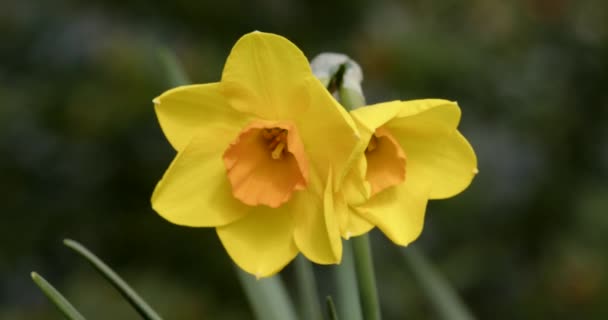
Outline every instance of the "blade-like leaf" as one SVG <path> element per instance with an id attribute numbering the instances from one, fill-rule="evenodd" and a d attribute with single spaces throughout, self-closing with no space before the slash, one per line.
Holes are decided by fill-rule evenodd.
<path id="1" fill-rule="evenodd" d="M 66 238 L 63 243 L 69 248 L 75 251 L 89 262 L 103 277 L 107 279 L 136 310 L 144 319 L 153 320 L 160 320 L 162 319 L 138 294 L 119 276 L 101 260 L 83 246 L 77 242 Z"/>
<path id="2" fill-rule="evenodd" d="M 332 320 L 338 320 L 338 317 L 335 306 L 331 297 L 332 296 L 327 296 L 326 301 L 328 311 L 329 319 Z"/>
<path id="3" fill-rule="evenodd" d="M 345 241 L 343 247 L 342 263 L 332 268 L 335 285 L 337 290 L 336 297 L 338 314 L 340 318 L 352 320 L 363 320 L 360 300 L 352 248 L 352 241 Z"/>
<path id="4" fill-rule="evenodd" d="M 179 86 L 188 84 L 190 82 L 187 76 L 174 53 L 168 49 L 164 48 L 160 48 L 159 52 L 159 56 L 166 75 L 166 79 L 167 83 L 171 86 Z"/>
<path id="5" fill-rule="evenodd" d="M 41 276 L 35 272 L 31 272 L 31 277 L 34 282 L 43 292 L 48 298 L 68 319 L 73 320 L 86 320 L 72 305 L 68 300 L 49 283 Z"/>
<path id="6" fill-rule="evenodd" d="M 297 255 L 295 267 L 297 285 L 299 302 L 299 306 L 298 310 L 301 319 L 322 319 L 322 315 L 320 303 L 317 291 L 316 282 L 311 262 L 302 255 Z"/>
<path id="7" fill-rule="evenodd" d="M 368 234 L 360 236 L 356 237 L 351 240 L 353 244 L 353 252 L 358 282 L 360 290 L 362 307 L 364 318 L 367 320 L 381 320 L 381 315 L 374 271 Z"/>
<path id="8" fill-rule="evenodd" d="M 420 251 L 411 246 L 401 250 L 405 261 L 409 266 L 414 274 L 417 281 L 425 294 L 434 306 L 434 308 L 438 313 L 441 319 L 458 320 L 474 320 L 472 313 L 467 308 L 451 285 L 442 276 Z"/>
<path id="9" fill-rule="evenodd" d="M 279 274 L 269 278 L 258 279 L 236 267 L 236 272 L 257 320 L 296 320 L 297 318 L 291 301 Z"/>

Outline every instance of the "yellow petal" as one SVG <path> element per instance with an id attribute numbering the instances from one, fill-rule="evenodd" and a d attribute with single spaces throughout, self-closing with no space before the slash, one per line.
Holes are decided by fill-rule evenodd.
<path id="1" fill-rule="evenodd" d="M 360 215 L 354 210 L 354 206 L 361 205 L 367 202 L 371 195 L 371 186 L 365 178 L 367 170 L 367 163 L 363 154 L 364 148 L 360 148 L 360 157 L 356 160 L 343 181 L 342 188 L 334 194 L 334 207 L 335 214 L 338 218 L 339 225 L 342 238 L 347 239 L 364 234 L 373 229 L 374 225 Z"/>
<path id="2" fill-rule="evenodd" d="M 318 195 L 308 191 L 297 192 L 293 199 L 287 205 L 292 213 L 293 212 L 295 219 L 294 239 L 299 250 L 310 260 L 316 263 L 323 264 L 333 264 L 341 262 L 342 250 L 342 246 L 337 218 L 334 213 L 330 182 L 326 186 L 325 194 L 322 198 Z M 311 185 L 319 185 L 319 181 L 314 181 L 319 178 L 315 173 L 311 172 Z M 331 175 L 327 179 L 331 182 Z"/>
<path id="3" fill-rule="evenodd" d="M 374 225 L 355 212 L 351 207 L 350 210 L 349 218 L 348 222 L 348 226 L 343 236 L 345 239 L 362 235 L 368 232 L 375 227 Z"/>
<path id="4" fill-rule="evenodd" d="M 407 245 L 416 239 L 422 231 L 428 195 L 429 186 L 416 185 L 412 185 L 406 182 L 383 191 L 375 195 L 367 202 L 364 205 L 354 208 L 361 216 L 378 227 L 385 235 L 395 243 L 403 246 Z"/>
<path id="5" fill-rule="evenodd" d="M 439 107 L 446 108 L 441 114 L 442 116 L 434 120 L 441 122 L 455 129 L 460 119 L 460 110 L 456 103 L 447 100 L 437 99 L 420 99 L 422 100 L 394 101 L 380 103 L 361 108 L 351 111 L 351 115 L 357 120 L 359 125 L 363 125 L 367 130 L 371 134 L 379 127 L 396 118 L 405 118 L 419 114 Z"/>
<path id="6" fill-rule="evenodd" d="M 221 83 L 223 91 L 232 106 L 241 111 L 254 114 L 263 119 L 270 120 L 291 120 L 293 112 L 298 114 L 308 105 L 306 87 L 306 82 L 313 76 L 307 60 L 303 53 L 290 41 L 280 36 L 256 31 L 248 34 L 240 38 L 233 48 L 227 60 L 223 71 Z"/>
<path id="7" fill-rule="evenodd" d="M 444 100 L 428 99 L 429 100 L 395 101 L 358 109 L 351 113 L 358 122 L 363 139 L 368 139 L 377 127 L 384 126 L 395 137 L 407 155 L 407 174 L 406 181 L 410 184 L 430 185 L 429 198 L 434 199 L 451 197 L 465 189 L 473 179 L 477 168 L 477 162 L 473 149 L 457 130 L 457 126 L 460 119 L 460 109 L 456 103 Z"/>
<path id="8" fill-rule="evenodd" d="M 270 276 L 278 272 L 296 256 L 298 251 L 293 240 L 293 221 L 290 211 L 284 207 L 273 209 L 263 206 L 252 207 L 247 216 L 233 223 L 217 228 L 217 233 L 223 245 L 234 262 L 245 271 L 254 275 L 258 278 Z"/>
<path id="9" fill-rule="evenodd" d="M 365 140 L 365 146 L 367 147 L 369 140 L 376 129 L 382 126 L 397 116 L 402 108 L 402 101 L 390 101 L 367 106 L 366 107 L 358 108 L 350 112 L 351 116 L 356 120 L 362 140 Z"/>
<path id="10" fill-rule="evenodd" d="M 365 148 L 359 148 L 359 155 L 358 159 L 354 161 L 348 172 L 344 178 L 342 187 L 339 192 L 342 194 L 347 203 L 355 205 L 364 203 L 371 195 L 371 184 L 365 179 L 367 172 L 367 162 L 364 153 Z"/>
<path id="11" fill-rule="evenodd" d="M 341 188 L 334 196 L 334 209 L 338 218 L 341 235 L 344 239 L 348 239 L 352 237 L 361 235 L 370 231 L 374 226 L 366 220 L 362 218 L 352 209 L 351 205 L 357 205 L 365 203 L 369 199 L 371 192 L 371 187 L 365 178 L 367 170 L 367 163 L 363 154 L 365 145 L 359 148 L 359 158 L 353 164 L 348 173 L 345 177 Z"/>
<path id="12" fill-rule="evenodd" d="M 346 169 L 353 165 L 360 152 L 359 145 L 361 140 L 358 131 L 354 122 L 347 112 L 335 100 L 316 78 L 308 82 L 310 98 L 310 104 L 306 111 L 293 120 L 297 125 L 311 163 L 321 177 L 328 177 L 330 164 L 334 173 L 332 182 L 335 191 L 341 188 L 344 179 L 347 173 Z"/>
<path id="13" fill-rule="evenodd" d="M 335 216 L 339 218 L 338 219 L 341 237 L 347 240 L 353 237 L 358 236 L 368 232 L 375 226 L 363 218 L 350 206 L 348 204 L 343 194 L 338 193 L 333 196 Z"/>
<path id="14" fill-rule="evenodd" d="M 219 90 L 219 83 L 211 83 L 200 85 L 191 85 L 174 88 L 165 92 L 154 100 L 156 113 L 161 126 L 165 135 L 173 147 L 178 151 L 183 149 L 189 142 L 196 131 L 203 126 L 215 123 L 221 123 L 238 127 L 247 121 L 250 117 L 238 112 L 231 107 Z"/>
<path id="15" fill-rule="evenodd" d="M 253 32 L 242 37 L 234 47 L 225 65 L 221 82 L 223 93 L 235 109 L 254 114 L 265 120 L 293 121 L 299 131 L 309 158 L 321 177 L 327 177 L 330 162 L 334 170 L 334 187 L 338 189 L 344 176 L 344 171 L 353 155 L 353 149 L 359 140 L 356 126 L 350 116 L 336 101 L 318 79 L 314 77 L 304 54 L 293 44 L 286 39 L 276 35 L 258 32 Z"/>
<path id="16" fill-rule="evenodd" d="M 175 224 L 195 227 L 218 226 L 227 224 L 240 218 L 252 208 L 233 198 L 231 186 L 226 175 L 226 171 L 221 154 L 238 132 L 227 128 L 208 125 L 200 128 L 198 132 L 176 157 L 162 179 L 157 185 L 152 198 L 152 206 L 162 217 Z"/>
<path id="17" fill-rule="evenodd" d="M 411 117 L 397 118 L 389 122 L 386 126 L 399 142 L 406 153 L 408 158 L 407 167 L 407 182 L 412 185 L 425 185 L 430 184 L 429 199 L 436 199 L 448 198 L 461 192 L 469 186 L 477 171 L 477 161 L 474 151 L 466 139 L 456 129 L 454 118 L 460 114 L 457 104 L 443 104 Z"/>

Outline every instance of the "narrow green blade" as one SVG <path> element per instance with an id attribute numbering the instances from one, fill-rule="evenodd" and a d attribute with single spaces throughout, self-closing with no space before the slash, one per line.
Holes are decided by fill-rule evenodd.
<path id="1" fill-rule="evenodd" d="M 299 302 L 298 310 L 301 319 L 322 319 L 322 314 L 319 297 L 318 296 L 316 282 L 311 262 L 302 255 L 297 255 L 295 263 L 295 268 L 297 285 Z"/>
<path id="2" fill-rule="evenodd" d="M 447 281 L 426 258 L 422 253 L 415 248 L 410 246 L 405 249 L 401 250 L 405 261 L 410 267 L 423 291 L 433 305 L 441 319 L 458 320 L 474 320 L 472 313 L 467 308 L 456 292 Z"/>
<path id="3" fill-rule="evenodd" d="M 367 320 L 381 320 L 381 314 L 377 289 L 376 284 L 375 275 L 368 234 L 365 234 L 351 239 L 353 246 L 353 254 L 356 268 L 356 272 L 361 296 L 361 302 L 364 318 Z"/>
<path id="4" fill-rule="evenodd" d="M 127 283 L 102 261 L 78 242 L 68 239 L 64 239 L 64 244 L 69 248 L 76 252 L 84 258 L 105 278 L 116 288 L 119 292 L 136 310 L 144 319 L 151 320 L 158 320 L 162 319 Z"/>
<path id="5" fill-rule="evenodd" d="M 161 48 L 160 50 L 159 56 L 161 60 L 161 63 L 166 73 L 166 77 L 167 83 L 171 86 L 179 86 L 188 84 L 190 82 L 187 76 L 177 58 L 174 53 L 170 50 L 165 48 Z"/>
<path id="6" fill-rule="evenodd" d="M 43 292 L 48 298 L 68 319 L 75 320 L 86 320 L 72 305 L 68 300 L 49 283 L 41 276 L 35 272 L 31 272 L 31 277 L 34 282 Z"/>
<path id="7" fill-rule="evenodd" d="M 327 296 L 326 301 L 328 311 L 329 319 L 332 320 L 339 320 L 335 306 L 331 297 L 332 296 Z"/>
<path id="8" fill-rule="evenodd" d="M 352 244 L 351 240 L 343 242 L 343 253 L 341 265 L 334 266 L 332 271 L 337 291 L 336 297 L 338 314 L 340 318 L 351 320 L 363 320 L 359 292 L 353 255 Z"/>
<path id="9" fill-rule="evenodd" d="M 279 274 L 269 278 L 258 279 L 236 267 L 236 272 L 257 320 L 296 320 L 297 318 L 294 308 Z"/>

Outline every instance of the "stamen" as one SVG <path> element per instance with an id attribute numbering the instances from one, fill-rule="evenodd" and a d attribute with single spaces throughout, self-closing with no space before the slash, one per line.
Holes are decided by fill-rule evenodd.
<path id="1" fill-rule="evenodd" d="M 287 137 L 288 131 L 280 128 L 275 127 L 273 128 L 266 128 L 262 130 L 262 137 L 269 142 L 267 146 L 269 150 L 272 150 L 271 155 L 273 159 L 277 160 L 282 159 L 283 153 L 286 149 L 287 145 Z"/>
<path id="2" fill-rule="evenodd" d="M 281 142 L 280 139 L 274 139 L 269 143 L 268 148 L 270 150 L 274 150 L 279 143 Z"/>
<path id="3" fill-rule="evenodd" d="M 284 149 L 286 145 L 285 142 L 281 141 L 272 152 L 271 155 L 273 159 L 278 160 L 282 158 L 283 152 Z"/>
<path id="4" fill-rule="evenodd" d="M 273 137 L 272 133 L 270 129 L 265 128 L 265 129 L 262 130 L 262 135 L 264 139 L 269 140 L 273 138 Z"/>

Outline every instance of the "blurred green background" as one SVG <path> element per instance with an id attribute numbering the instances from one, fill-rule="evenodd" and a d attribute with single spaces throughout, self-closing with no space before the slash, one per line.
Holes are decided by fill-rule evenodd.
<path id="1" fill-rule="evenodd" d="M 365 73 L 364 89 L 369 102 L 432 97 L 457 100 L 464 112 L 460 128 L 478 153 L 480 173 L 470 188 L 459 197 L 429 204 L 424 233 L 414 246 L 424 250 L 457 289 L 478 319 L 608 319 L 608 48 L 608 1 L 529 0 L 325 1 L 266 0 L 254 2 L 230 0 L 214 1 L 7 1 L 0 4 L 0 319 L 56 319 L 61 318 L 29 279 L 30 270 L 36 270 L 57 286 L 90 319 L 130 319 L 138 316 L 84 261 L 62 246 L 61 239 L 68 237 L 82 242 L 117 270 L 167 319 L 248 319 L 252 316 L 228 258 L 212 229 L 186 229 L 166 223 L 151 210 L 149 198 L 155 185 L 174 156 L 157 123 L 151 100 L 169 87 L 158 56 L 163 48 L 174 51 L 194 83 L 217 81 L 232 45 L 242 34 L 255 30 L 279 33 L 294 41 L 310 58 L 323 51 L 345 52 L 360 63 Z M 381 233 L 373 232 L 373 246 L 383 312 L 386 319 L 436 319 L 435 314 L 393 245 Z M 320 280 L 327 277 L 330 267 L 315 267 Z M 293 269 L 290 265 L 283 274 L 288 283 L 293 283 Z M 333 289 L 322 285 L 323 296 Z"/>

